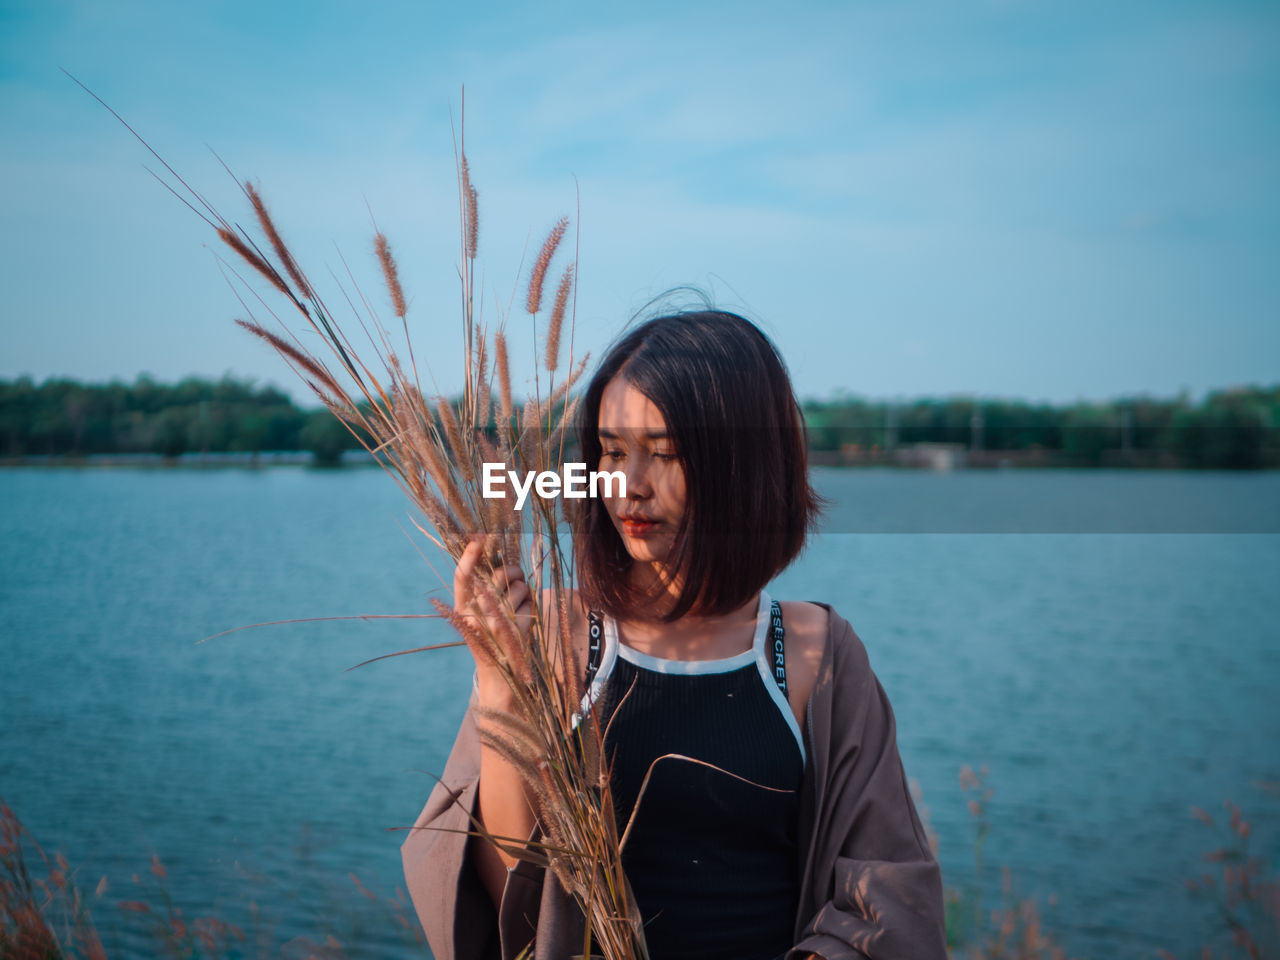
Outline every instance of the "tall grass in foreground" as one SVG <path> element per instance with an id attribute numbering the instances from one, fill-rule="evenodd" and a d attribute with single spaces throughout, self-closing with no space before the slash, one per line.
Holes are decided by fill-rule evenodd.
<path id="1" fill-rule="evenodd" d="M 456 149 L 464 389 L 460 404 L 423 389 L 423 377 L 432 378 L 427 356 L 420 357 L 409 334 L 408 301 L 388 238 L 375 228 L 373 245 L 399 335 L 390 332 L 348 268 L 347 283 L 334 283 L 362 337 L 352 338 L 288 246 L 255 185 L 237 181 L 257 224 L 256 235 L 222 216 L 109 107 L 93 95 L 142 142 L 173 179 L 160 181 L 212 229 L 232 256 L 222 262 L 246 316 L 235 322 L 273 348 L 391 476 L 418 510 L 413 526 L 456 562 L 475 534 L 484 535 L 486 556 L 471 584 L 476 597 L 507 612 L 497 627 L 432 598 L 438 614 L 451 623 L 479 658 L 489 661 L 507 681 L 515 700 L 512 713 L 484 711 L 477 718 L 482 739 L 519 769 L 537 809 L 540 838 L 495 836 L 473 817 L 473 832 L 513 856 L 547 867 L 581 906 L 587 919 L 582 954 L 601 953 L 609 960 L 647 959 L 640 916 L 623 871 L 601 735 L 591 710 L 580 721 L 582 674 L 571 640 L 569 582 L 573 565 L 558 537 L 557 498 L 530 497 L 519 512 L 510 498 L 485 499 L 481 487 L 483 462 L 501 462 L 520 475 L 558 469 L 578 399 L 569 393 L 585 367 L 585 356 L 575 366 L 572 343 L 575 264 L 564 266 L 552 297 L 543 295 L 569 222 L 560 218 L 542 245 L 530 272 L 523 312 L 546 329 L 533 392 L 518 409 L 512 391 L 504 320 L 492 331 L 477 311 L 478 195 L 461 135 Z M 528 641 L 523 640 L 509 603 L 489 582 L 493 572 L 517 562 L 528 574 L 534 608 Z M 282 317 L 249 284 L 245 270 L 274 288 Z M 321 346 L 313 351 L 298 332 L 314 334 Z M 567 344 L 568 361 L 561 375 L 562 341 Z M 269 328 L 257 314 L 275 319 Z"/>
<path id="2" fill-rule="evenodd" d="M 92 894 L 83 895 L 76 885 L 76 871 L 61 854 L 47 855 L 9 807 L 0 805 L 0 960 L 103 960 L 128 953 L 114 948 L 105 952 L 89 906 L 100 913 L 113 909 L 117 920 L 130 919 L 152 946 L 147 954 L 185 960 L 272 960 L 337 960 L 354 955 L 368 955 L 369 930 L 378 929 L 383 944 L 392 930 L 408 956 L 422 953 L 423 935 L 401 891 L 393 898 L 377 895 L 352 874 L 342 879 L 308 871 L 307 882 L 330 888 L 332 904 L 323 912 L 322 927 L 284 940 L 254 901 L 248 904 L 249 920 L 238 925 L 206 909 L 189 917 L 171 899 L 165 887 L 167 872 L 158 856 L 126 886 L 127 900 L 102 877 Z M 1248 849 L 1252 828 L 1238 806 L 1225 803 L 1229 823 L 1219 823 L 1197 807 L 1189 815 L 1226 834 L 1225 841 L 1204 852 L 1203 861 L 1220 867 L 1220 874 L 1204 873 L 1185 882 L 1194 898 L 1206 897 L 1219 908 L 1217 927 L 1200 931 L 1199 943 L 1181 944 L 1176 952 L 1150 945 L 1135 956 L 1173 960 L 1272 960 L 1280 956 L 1280 879 L 1274 867 Z M 1035 900 L 1018 894 L 1010 870 L 1001 870 L 1000 903 L 984 910 L 979 881 L 946 887 L 948 953 L 955 960 L 1067 960 L 1067 952 L 1043 920 Z M 974 862 L 979 868 L 989 827 L 987 805 L 991 792 L 984 772 L 965 767 L 960 780 L 974 821 Z M 1170 911 L 1178 910 L 1177 880 L 1171 880 L 1166 894 Z M 927 808 L 920 802 L 921 816 L 937 853 L 937 837 L 929 826 Z"/>
<path id="3" fill-rule="evenodd" d="M 81 893 L 75 885 L 69 865 L 61 852 L 50 858 L 30 835 L 10 807 L 0 800 L 0 958 L 18 958 L 22 960 L 54 960 L 66 956 L 77 956 L 92 960 L 105 960 L 105 953 Z M 33 875 L 27 861 L 28 850 L 38 858 L 37 874 Z"/>
<path id="4" fill-rule="evenodd" d="M 351 873 L 343 877 L 325 871 L 301 850 L 291 881 L 324 892 L 319 926 L 298 934 L 298 925 L 281 916 L 278 904 L 290 902 L 292 891 L 270 889 L 280 882 L 235 863 L 241 884 L 236 903 L 178 904 L 169 892 L 169 871 L 158 855 L 128 879 L 110 883 L 104 874 L 90 893 L 81 892 L 75 868 L 59 853 L 49 856 L 8 806 L 0 805 L 0 960 L 95 960 L 134 956 L 163 957 L 178 960 L 337 960 L 354 956 L 408 955 L 420 955 L 427 949 L 424 934 L 402 889 L 392 897 L 380 895 Z M 277 904 L 259 907 L 264 898 Z"/>
<path id="5" fill-rule="evenodd" d="M 959 771 L 959 784 L 967 799 L 966 804 L 975 828 L 973 845 L 974 880 L 960 888 L 948 886 L 944 889 L 948 953 L 958 960 L 1069 960 L 1066 950 L 1045 927 L 1035 899 L 1019 898 L 1015 893 L 1012 873 L 1007 866 L 1001 869 L 1001 904 L 987 911 L 984 907 L 982 880 L 985 846 L 990 830 L 987 807 L 995 791 L 987 782 L 989 770 L 984 766 L 975 772 L 968 764 Z M 936 857 L 938 852 L 936 835 L 926 821 L 926 829 Z"/>

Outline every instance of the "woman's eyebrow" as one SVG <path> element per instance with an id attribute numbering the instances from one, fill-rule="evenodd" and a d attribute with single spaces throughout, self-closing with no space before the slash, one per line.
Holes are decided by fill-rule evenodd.
<path id="1" fill-rule="evenodd" d="M 646 431 L 643 435 L 646 439 L 655 440 L 666 440 L 671 438 L 669 434 L 666 430 Z M 599 428 L 597 432 L 599 437 L 603 439 L 616 440 L 620 439 L 620 436 L 612 430 L 605 428 Z"/>

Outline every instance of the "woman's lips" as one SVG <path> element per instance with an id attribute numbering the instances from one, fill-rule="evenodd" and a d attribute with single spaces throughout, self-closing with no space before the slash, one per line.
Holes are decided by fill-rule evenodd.
<path id="1" fill-rule="evenodd" d="M 657 528 L 659 524 L 655 521 L 635 519 L 623 519 L 622 523 L 624 531 L 629 537 L 638 538 L 643 538 Z"/>

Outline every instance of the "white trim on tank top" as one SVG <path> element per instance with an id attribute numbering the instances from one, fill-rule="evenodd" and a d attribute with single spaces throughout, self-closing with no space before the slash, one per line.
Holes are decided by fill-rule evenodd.
<path id="1" fill-rule="evenodd" d="M 603 618 L 604 640 L 600 664 L 590 688 L 584 696 L 580 709 L 583 716 L 589 711 L 592 703 L 598 700 L 619 656 L 638 667 L 663 674 L 689 676 L 727 673 L 743 668 L 754 661 L 766 690 L 781 713 L 795 739 L 803 762 L 806 757 L 803 737 L 795 716 L 773 673 L 766 641 L 769 630 L 771 601 L 768 593 L 761 589 L 752 647 L 737 655 L 711 660 L 675 660 L 656 657 L 638 651 L 620 642 L 616 621 L 610 617 Z"/>

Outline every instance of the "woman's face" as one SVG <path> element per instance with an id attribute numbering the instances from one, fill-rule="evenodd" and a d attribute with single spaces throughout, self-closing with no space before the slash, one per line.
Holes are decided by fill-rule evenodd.
<path id="1" fill-rule="evenodd" d="M 626 478 L 626 495 L 603 498 L 610 516 L 629 554 L 635 561 L 659 565 L 667 561 L 686 508 L 685 476 L 662 415 L 654 403 L 620 375 L 609 382 L 603 391 L 599 413 L 598 430 L 602 453 L 597 470 L 623 473 Z"/>

